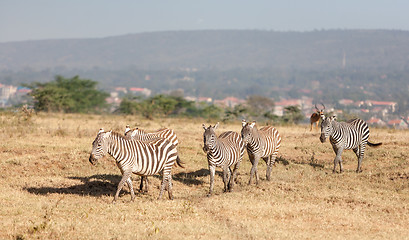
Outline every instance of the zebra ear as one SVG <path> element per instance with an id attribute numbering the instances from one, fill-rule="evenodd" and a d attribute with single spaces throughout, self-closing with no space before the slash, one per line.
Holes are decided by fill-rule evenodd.
<path id="1" fill-rule="evenodd" d="M 125 135 L 131 130 L 129 125 L 126 125 L 125 131 Z"/>
<path id="2" fill-rule="evenodd" d="M 332 119 L 335 121 L 337 121 L 337 117 L 335 116 L 336 115 L 332 116 Z"/>
<path id="3" fill-rule="evenodd" d="M 206 127 L 204 123 L 203 122 L 202 126 L 205 131 L 206 129 Z"/>
<path id="4" fill-rule="evenodd" d="M 246 124 L 246 120 L 244 118 L 242 121 L 242 126 L 243 128 Z"/>
<path id="5" fill-rule="evenodd" d="M 254 120 L 249 126 L 252 128 L 255 126 L 256 122 Z"/>
<path id="6" fill-rule="evenodd" d="M 219 122 L 217 122 L 214 126 L 214 127 L 212 128 L 217 129 L 219 125 Z"/>
<path id="7" fill-rule="evenodd" d="M 104 130 L 103 128 L 102 128 L 101 127 L 98 133 L 98 134 L 105 131 Z"/>

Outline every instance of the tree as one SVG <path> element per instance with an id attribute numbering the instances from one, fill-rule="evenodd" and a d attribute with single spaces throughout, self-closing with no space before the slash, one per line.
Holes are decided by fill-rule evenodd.
<path id="1" fill-rule="evenodd" d="M 255 117 L 260 116 L 272 115 L 271 113 L 274 109 L 274 101 L 270 98 L 262 96 L 256 95 L 251 95 L 253 96 L 249 96 L 246 102 L 248 106 L 248 110 L 251 115 Z"/>
<path id="2" fill-rule="evenodd" d="M 137 98 L 130 96 L 124 97 L 119 107 L 119 112 L 127 114 L 140 114 L 146 118 L 151 119 L 156 116 L 162 117 L 166 117 L 172 115 L 178 115 L 186 113 L 188 115 L 196 112 L 193 105 L 193 102 L 186 100 L 179 96 L 172 96 L 164 95 L 160 94 L 146 99 Z"/>
<path id="3" fill-rule="evenodd" d="M 284 109 L 284 113 L 283 118 L 284 122 L 291 123 L 298 123 L 304 119 L 305 118 L 300 109 L 298 106 L 289 106 Z"/>
<path id="4" fill-rule="evenodd" d="M 83 113 L 95 111 L 106 106 L 105 98 L 109 95 L 106 93 L 95 89 L 97 82 L 86 79 L 81 79 L 77 76 L 70 78 L 65 78 L 61 76 L 56 76 L 54 81 L 46 83 L 35 83 L 29 86 L 33 90 L 31 93 L 35 101 L 35 109 L 38 111 L 56 111 L 72 113 L 77 112 Z"/>

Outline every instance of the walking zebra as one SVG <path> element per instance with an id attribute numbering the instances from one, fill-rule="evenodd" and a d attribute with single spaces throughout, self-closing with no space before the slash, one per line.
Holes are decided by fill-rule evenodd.
<path id="1" fill-rule="evenodd" d="M 259 178 L 257 167 L 260 158 L 263 158 L 266 163 L 267 167 L 266 174 L 266 178 L 269 182 L 272 168 L 275 162 L 281 142 L 281 137 L 277 130 L 271 126 L 265 126 L 258 130 L 254 122 L 246 122 L 246 120 L 242 120 L 242 126 L 241 135 L 243 140 L 247 147 L 247 151 L 252 165 L 250 176 L 249 184 L 252 184 L 252 179 L 255 173 L 256 179 L 256 184 L 258 184 Z"/>
<path id="2" fill-rule="evenodd" d="M 122 178 L 118 185 L 116 193 L 113 202 L 117 200 L 120 192 L 123 186 L 126 182 L 131 192 L 131 200 L 133 201 L 135 197 L 131 179 L 132 173 L 143 176 L 155 175 L 162 171 L 163 171 L 163 178 L 158 199 L 160 199 L 165 188 L 168 190 L 169 198 L 173 200 L 172 187 L 172 182 L 171 169 L 175 162 L 180 166 L 182 166 L 180 162 L 177 159 L 177 151 L 174 145 L 164 138 L 158 138 L 149 142 L 139 141 L 125 138 L 121 135 L 111 131 L 105 133 L 102 128 L 93 142 L 92 149 L 89 160 L 92 164 L 96 163 L 98 159 L 104 157 L 107 153 L 113 157 L 116 161 L 116 163 L 122 174 Z"/>
<path id="3" fill-rule="evenodd" d="M 223 170 L 224 192 L 228 191 L 232 191 L 234 187 L 234 182 L 237 177 L 237 172 L 241 162 L 244 154 L 244 150 L 245 146 L 239 134 L 235 132 L 231 131 L 224 132 L 217 137 L 214 130 L 218 127 L 219 123 L 218 123 L 212 127 L 211 124 L 207 129 L 203 123 L 204 133 L 203 135 L 204 139 L 204 145 L 203 150 L 207 155 L 208 163 L 210 174 L 210 183 L 209 196 L 213 195 L 215 168 L 220 166 Z M 231 166 L 235 165 L 232 173 Z"/>
<path id="4" fill-rule="evenodd" d="M 352 149 L 355 153 L 358 159 L 358 164 L 356 172 L 361 172 L 361 165 L 366 145 L 367 144 L 372 147 L 380 146 L 383 143 L 372 143 L 368 141 L 369 135 L 369 128 L 366 122 L 361 119 L 353 119 L 347 122 L 337 122 L 335 116 L 331 117 L 325 117 L 325 115 L 321 115 L 323 120 L 321 124 L 321 131 L 320 140 L 323 144 L 329 136 L 329 138 L 336 156 L 334 160 L 334 165 L 333 172 L 336 172 L 337 163 L 339 162 L 340 172 L 343 172 L 342 161 L 341 155 L 344 149 Z"/>
<path id="5" fill-rule="evenodd" d="M 167 128 L 163 128 L 155 131 L 148 132 L 138 128 L 131 129 L 129 125 L 127 125 L 125 129 L 125 133 L 124 134 L 127 139 L 132 139 L 142 141 L 149 141 L 153 139 L 160 138 L 164 138 L 168 140 L 177 148 L 178 144 L 178 140 L 177 137 L 175 133 L 172 129 Z M 148 182 L 148 177 L 144 176 L 141 176 L 140 191 L 148 192 L 149 187 L 148 186 L 149 180 Z M 178 155 L 176 159 L 180 161 L 179 156 Z M 145 183 L 145 190 L 144 187 L 144 181 Z"/>

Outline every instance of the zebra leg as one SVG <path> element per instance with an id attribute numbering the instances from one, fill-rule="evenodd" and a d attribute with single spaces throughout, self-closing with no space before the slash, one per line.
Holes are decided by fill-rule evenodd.
<path id="1" fill-rule="evenodd" d="M 144 190 L 147 194 L 149 191 L 149 181 L 147 176 L 144 177 L 145 181 L 145 190 Z"/>
<path id="2" fill-rule="evenodd" d="M 227 192 L 229 188 L 228 186 L 229 184 L 229 180 L 231 176 L 231 173 L 229 167 L 225 167 L 224 169 L 223 167 L 223 176 L 224 188 L 224 192 Z"/>
<path id="3" fill-rule="evenodd" d="M 140 181 L 140 183 L 139 192 L 143 192 L 144 182 L 144 176 L 141 176 Z"/>
<path id="4" fill-rule="evenodd" d="M 232 191 L 234 187 L 235 182 L 237 182 L 238 171 L 240 164 L 240 162 L 237 162 L 234 167 L 230 181 L 230 183 L 229 190 Z"/>
<path id="5" fill-rule="evenodd" d="M 258 184 L 259 176 L 258 178 L 257 164 L 258 166 L 259 157 L 253 156 L 249 158 L 251 159 L 250 160 L 252 164 L 252 167 L 250 173 L 250 177 L 249 184 L 253 183 L 252 182 L 252 179 L 255 174 L 256 176 L 256 184 Z"/>
<path id="6" fill-rule="evenodd" d="M 164 175 L 166 174 L 163 174 L 162 179 L 161 187 L 160 189 L 160 193 L 158 199 L 158 200 L 161 199 L 162 196 L 165 189 L 169 190 L 167 185 L 168 181 L 168 174 Z"/>
<path id="7" fill-rule="evenodd" d="M 122 188 L 125 183 L 130 177 L 131 175 L 131 171 L 127 172 L 124 171 L 120 182 L 119 182 L 115 196 L 113 202 L 114 203 L 116 202 L 119 196 L 119 194 Z"/>
<path id="8" fill-rule="evenodd" d="M 365 145 L 363 142 L 363 145 L 362 143 L 360 147 L 359 145 L 359 149 L 358 147 L 356 153 L 354 149 L 354 151 L 356 154 L 358 158 L 358 164 L 356 172 L 358 173 L 362 172 L 361 165 L 364 155 Z"/>
<path id="9" fill-rule="evenodd" d="M 148 177 L 146 176 L 141 176 L 140 188 L 139 189 L 140 192 L 144 192 L 147 193 L 148 191 Z"/>
<path id="10" fill-rule="evenodd" d="M 340 169 L 340 173 L 344 172 L 343 171 L 342 162 L 341 154 L 342 156 L 343 148 L 339 148 L 334 145 L 333 144 L 333 149 L 336 155 L 336 156 L 334 160 L 334 164 L 333 173 L 336 173 L 336 168 L 339 163 Z"/>
<path id="11" fill-rule="evenodd" d="M 270 179 L 272 169 L 271 158 L 271 156 L 267 156 L 269 157 L 263 158 L 266 163 L 267 168 L 266 173 L 266 180 L 269 181 L 270 181 L 271 177 Z"/>
<path id="12" fill-rule="evenodd" d="M 210 177 L 210 187 L 208 196 L 211 196 L 213 194 L 214 182 L 215 170 L 215 166 L 211 165 L 209 165 Z"/>
<path id="13" fill-rule="evenodd" d="M 134 201 L 135 197 L 135 195 L 132 182 L 131 178 L 129 177 L 126 181 L 127 184 L 129 189 L 130 189 L 131 195 L 131 201 Z"/>
<path id="14" fill-rule="evenodd" d="M 172 184 L 172 176 L 170 173 L 168 177 L 167 176 L 168 180 L 168 195 L 170 200 L 173 200 Z"/>
<path id="15" fill-rule="evenodd" d="M 231 169 L 231 167 L 228 168 L 229 172 L 229 176 L 230 176 L 228 179 L 228 190 L 230 193 L 233 189 L 234 185 L 234 173 Z"/>

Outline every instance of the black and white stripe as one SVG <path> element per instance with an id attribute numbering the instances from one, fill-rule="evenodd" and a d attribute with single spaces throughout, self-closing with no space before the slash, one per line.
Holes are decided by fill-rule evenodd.
<path id="1" fill-rule="evenodd" d="M 255 126 L 255 122 L 246 122 L 246 120 L 243 120 L 241 133 L 243 140 L 247 147 L 247 151 L 252 165 L 250 176 L 249 184 L 251 184 L 254 173 L 256 177 L 256 184 L 258 184 L 259 178 L 257 167 L 260 158 L 263 158 L 267 165 L 266 178 L 269 182 L 272 168 L 275 162 L 281 143 L 281 137 L 277 130 L 271 126 L 266 126 L 260 129 Z"/>
<path id="2" fill-rule="evenodd" d="M 164 138 L 170 141 L 177 149 L 178 143 L 179 145 L 178 139 L 174 130 L 168 128 L 164 128 L 154 131 L 146 131 L 139 128 L 137 128 L 131 129 L 129 125 L 127 125 L 125 129 L 125 133 L 124 134 L 126 139 L 132 139 L 142 141 L 150 141 L 157 138 Z M 148 192 L 149 188 L 149 184 L 148 177 L 144 176 L 141 176 L 140 188 L 138 189 L 141 191 Z M 179 155 L 177 160 L 180 161 Z"/>
<path id="3" fill-rule="evenodd" d="M 131 129 L 127 124 L 125 131 L 125 135 L 127 138 L 131 138 L 136 140 L 145 141 L 154 139 L 159 137 L 160 138 L 164 138 L 169 140 L 173 145 L 178 146 L 179 142 L 176 134 L 173 129 L 166 128 L 162 128 L 155 131 L 147 131 L 137 128 Z"/>
<path id="4" fill-rule="evenodd" d="M 369 135 L 369 128 L 367 124 L 364 120 L 360 119 L 354 119 L 347 122 L 337 122 L 335 116 L 325 118 L 322 114 L 322 119 L 320 140 L 323 144 L 327 138 L 329 138 L 336 156 L 334 160 L 334 165 L 333 172 L 337 171 L 336 170 L 336 166 L 339 162 L 340 172 L 344 171 L 342 165 L 342 160 L 341 156 L 344 149 L 352 149 L 355 153 L 358 159 L 358 163 L 357 172 L 361 172 L 361 165 L 364 155 L 365 148 L 367 144 L 370 146 L 378 146 L 383 143 L 379 143 L 373 144 L 368 141 Z"/>
<path id="5" fill-rule="evenodd" d="M 125 138 L 121 135 L 111 131 L 105 132 L 101 129 L 93 143 L 93 147 L 90 156 L 89 161 L 94 164 L 101 158 L 107 154 L 111 155 L 116 161 L 116 163 L 122 174 L 122 178 L 119 184 L 114 198 L 114 202 L 118 199 L 119 193 L 126 181 L 131 192 L 131 200 L 135 199 L 131 178 L 132 173 L 143 176 L 148 176 L 157 174 L 163 171 L 163 178 L 158 199 L 161 197 L 165 188 L 168 190 L 169 198 L 173 200 L 172 189 L 172 182 L 171 169 L 175 162 L 181 166 L 180 162 L 177 161 L 177 151 L 175 146 L 169 141 L 163 138 L 158 138 L 149 142 L 139 141 Z"/>
<path id="6" fill-rule="evenodd" d="M 206 128 L 203 123 L 204 133 L 203 135 L 204 139 L 204 145 L 203 150 L 207 153 L 207 157 L 210 174 L 210 184 L 209 195 L 212 195 L 214 186 L 215 167 L 219 167 L 223 169 L 223 173 L 224 191 L 233 191 L 234 183 L 237 177 L 237 172 L 241 162 L 244 154 L 244 150 L 245 146 L 239 134 L 235 132 L 231 131 L 224 132 L 217 137 L 215 130 L 218 127 L 219 123 L 214 126 L 210 126 Z M 232 165 L 234 167 L 233 172 L 231 169 Z"/>

